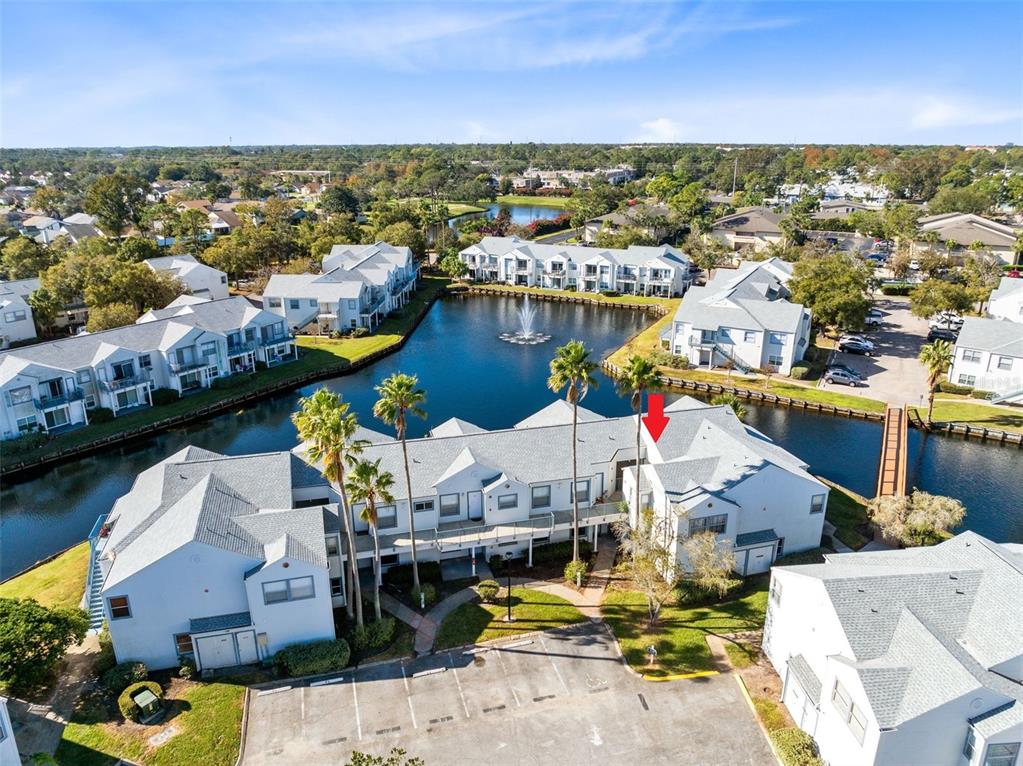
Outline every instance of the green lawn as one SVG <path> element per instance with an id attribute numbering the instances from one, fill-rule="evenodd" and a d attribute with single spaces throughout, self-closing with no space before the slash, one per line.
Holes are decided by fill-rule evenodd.
<path id="1" fill-rule="evenodd" d="M 441 623 L 434 646 L 437 650 L 508 637 L 529 632 L 542 630 L 585 621 L 586 617 L 573 605 L 561 597 L 537 590 L 512 587 L 512 612 L 515 622 L 509 623 L 503 621 L 507 607 L 502 594 L 496 604 L 466 603 L 457 608 Z"/>
<path id="2" fill-rule="evenodd" d="M 487 208 L 476 205 L 456 202 L 446 202 L 450 218 L 453 218 L 472 213 L 479 213 L 484 212 Z"/>
<path id="3" fill-rule="evenodd" d="M 681 607 L 667 606 L 662 609 L 657 623 L 650 629 L 647 625 L 647 609 L 645 597 L 638 591 L 614 588 L 607 591 L 602 609 L 605 618 L 620 643 L 624 656 L 631 666 L 643 674 L 654 677 L 714 670 L 715 665 L 705 639 L 707 635 L 760 630 L 766 614 L 768 578 L 762 577 L 750 582 L 750 590 L 740 597 L 721 603 L 697 607 Z M 647 668 L 646 648 L 652 644 L 657 648 L 657 666 Z"/>
<path id="4" fill-rule="evenodd" d="M 743 669 L 752 665 L 757 656 L 757 649 L 747 643 L 725 640 L 723 644 L 726 652 L 733 667 L 737 669 Z"/>
<path id="5" fill-rule="evenodd" d="M 83 542 L 64 552 L 52 560 L 0 585 L 0 597 L 9 598 L 33 598 L 45 606 L 72 608 L 78 607 L 84 592 L 87 575 L 89 558 L 89 542 Z"/>
<path id="6" fill-rule="evenodd" d="M 141 727 L 123 724 L 119 717 L 111 717 L 106 707 L 89 698 L 80 701 L 70 723 L 65 729 L 55 756 L 60 766 L 112 766 L 123 758 L 148 766 L 233 766 L 238 756 L 241 737 L 241 723 L 245 684 L 266 680 L 260 676 L 242 676 L 209 683 L 191 683 L 171 701 L 167 720 L 178 729 L 178 733 L 157 749 L 148 746 L 147 738 L 159 730 L 157 726 Z"/>
<path id="7" fill-rule="evenodd" d="M 864 499 L 832 483 L 826 511 L 826 519 L 835 525 L 837 538 L 855 551 L 871 540 L 866 533 L 869 522 Z"/>
<path id="8" fill-rule="evenodd" d="M 509 194 L 511 195 L 499 195 L 495 201 L 500 204 L 511 205 L 524 205 L 568 209 L 574 209 L 576 202 L 569 197 L 555 197 Z"/>
<path id="9" fill-rule="evenodd" d="M 622 295 L 610 297 L 597 293 L 581 292 L 501 284 L 472 284 L 473 288 L 482 290 L 507 291 L 533 295 L 543 295 L 582 298 L 597 303 L 618 303 L 638 305 L 649 305 L 664 304 L 673 312 L 681 299 L 668 299 L 653 297 L 633 295 Z"/>
<path id="10" fill-rule="evenodd" d="M 228 378 L 226 387 L 201 391 L 168 404 L 137 411 L 105 423 L 94 423 L 57 436 L 34 450 L 21 452 L 7 448 L 0 455 L 0 462 L 11 463 L 43 457 L 58 451 L 90 443 L 125 431 L 196 410 L 242 394 L 276 384 L 286 385 L 290 379 L 297 380 L 306 374 L 356 362 L 369 354 L 394 345 L 411 329 L 412 321 L 425 304 L 446 288 L 449 279 L 432 276 L 424 276 L 412 300 L 395 317 L 387 318 L 373 334 L 359 338 L 332 340 L 325 337 L 299 336 L 300 355 L 298 359 L 248 376 Z"/>
<path id="11" fill-rule="evenodd" d="M 935 398 L 933 417 L 934 422 L 951 422 L 992 429 L 1016 432 L 1023 432 L 1023 409 L 1012 408 L 973 403 L 959 399 Z M 928 409 L 924 408 L 914 408 L 921 419 L 926 421 Z"/>

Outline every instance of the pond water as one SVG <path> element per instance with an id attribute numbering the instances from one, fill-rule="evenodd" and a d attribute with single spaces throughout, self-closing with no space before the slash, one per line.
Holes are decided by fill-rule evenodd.
<path id="1" fill-rule="evenodd" d="M 86 537 L 92 525 L 131 485 L 138 472 L 190 443 L 229 455 L 292 448 L 297 440 L 290 418 L 299 398 L 324 384 L 341 393 L 367 428 L 389 431 L 371 415 L 375 384 L 394 371 L 416 373 L 428 395 L 426 421 L 412 420 L 409 435 L 417 436 L 454 415 L 487 428 L 509 427 L 554 400 L 555 395 L 546 388 L 547 366 L 555 346 L 573 338 L 584 341 L 599 357 L 611 352 L 649 321 L 644 313 L 544 302 L 536 303 L 536 328 L 553 336 L 549 343 L 523 347 L 498 340 L 499 332 L 518 329 L 517 299 L 496 298 L 453 298 L 438 302 L 403 349 L 362 371 L 270 398 L 241 410 L 50 469 L 45 475 L 5 487 L 0 494 L 0 579 Z M 965 526 L 999 541 L 1023 541 L 1023 482 L 1011 479 L 1023 465 L 1023 451 L 920 434 L 910 433 L 911 480 L 928 491 L 959 497 L 969 508 Z M 747 403 L 749 423 L 807 461 L 812 470 L 867 496 L 873 493 L 881 434 L 880 425 Z M 612 383 L 600 374 L 600 386 L 589 393 L 582 406 L 608 416 L 630 413 L 628 401 L 617 396 Z"/>
<path id="2" fill-rule="evenodd" d="M 471 213 L 451 219 L 451 224 L 455 226 L 459 222 L 472 218 L 486 217 L 493 220 L 502 209 L 508 210 L 511 216 L 511 222 L 520 225 L 527 225 L 538 219 L 552 219 L 563 213 L 572 211 L 566 208 L 539 205 L 519 204 L 504 204 L 495 202 L 485 206 L 487 211 L 483 213 Z"/>

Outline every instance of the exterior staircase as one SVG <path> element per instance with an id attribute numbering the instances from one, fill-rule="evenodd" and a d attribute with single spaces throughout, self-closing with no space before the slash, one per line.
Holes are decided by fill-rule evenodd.
<path id="1" fill-rule="evenodd" d="M 89 628 L 98 632 L 102 629 L 104 619 L 103 602 L 101 593 L 104 581 L 103 574 L 97 556 L 93 555 L 90 561 L 90 570 L 88 578 L 88 589 L 86 595 L 86 607 L 89 617 Z"/>
<path id="2" fill-rule="evenodd" d="M 715 344 L 713 348 L 715 352 L 719 354 L 731 362 L 734 368 L 747 375 L 753 368 L 744 362 L 732 353 L 719 344 Z"/>
<path id="3" fill-rule="evenodd" d="M 993 404 L 998 404 L 1006 401 L 1023 397 L 1023 390 L 1019 390 L 1004 394 L 993 394 L 988 400 Z"/>

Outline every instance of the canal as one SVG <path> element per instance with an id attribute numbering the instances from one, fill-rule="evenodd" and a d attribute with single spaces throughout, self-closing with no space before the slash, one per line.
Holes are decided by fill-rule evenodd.
<path id="1" fill-rule="evenodd" d="M 364 426 L 385 432 L 388 428 L 371 416 L 375 384 L 396 370 L 417 374 L 428 395 L 428 420 L 410 422 L 410 435 L 417 436 L 454 415 L 489 429 L 511 426 L 556 398 L 546 387 L 547 365 L 556 345 L 573 338 L 581 339 L 601 357 L 615 349 L 650 320 L 645 313 L 557 303 L 537 303 L 537 327 L 554 336 L 546 345 L 518 346 L 499 341 L 498 332 L 517 328 L 517 300 L 496 298 L 451 298 L 437 303 L 402 350 L 357 373 L 325 382 L 349 401 Z M 126 492 L 139 472 L 189 443 L 230 455 L 292 448 L 297 441 L 290 417 L 299 399 L 323 383 L 261 401 L 244 409 L 50 469 L 44 476 L 6 486 L 0 493 L 0 579 L 84 538 L 98 515 L 107 511 L 118 496 Z M 910 481 L 931 492 L 958 497 L 969 509 L 964 526 L 999 541 L 1023 542 L 1023 483 L 1015 479 L 1023 463 L 1021 450 L 922 434 L 914 430 L 910 435 Z M 747 403 L 749 423 L 807 461 L 815 472 L 868 496 L 874 491 L 881 425 Z M 600 385 L 582 402 L 585 407 L 609 416 L 629 413 L 628 401 L 617 396 L 611 381 L 600 374 Z"/>

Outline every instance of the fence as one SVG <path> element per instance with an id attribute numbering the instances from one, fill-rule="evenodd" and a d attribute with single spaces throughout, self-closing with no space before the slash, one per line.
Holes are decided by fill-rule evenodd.
<path id="1" fill-rule="evenodd" d="M 909 416 L 911 426 L 929 433 L 952 436 L 961 436 L 966 439 L 974 438 L 984 442 L 992 442 L 1005 445 L 1013 445 L 1023 449 L 1023 433 L 1006 431 L 998 429 L 991 429 L 981 426 L 972 426 L 964 423 L 948 422 L 934 422 L 928 423 L 922 419 L 916 410 L 911 410 Z"/>

